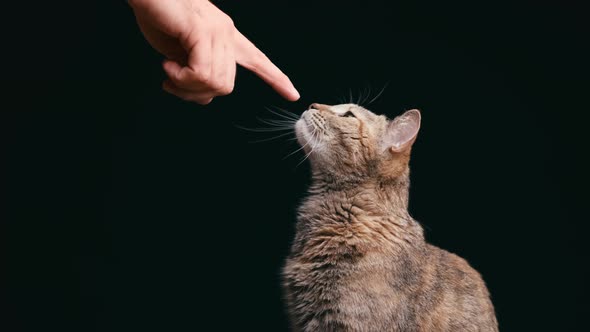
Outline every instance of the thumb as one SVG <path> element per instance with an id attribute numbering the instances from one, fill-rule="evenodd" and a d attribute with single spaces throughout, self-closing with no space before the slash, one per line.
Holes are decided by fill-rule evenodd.
<path id="1" fill-rule="evenodd" d="M 253 72 L 268 84 L 283 97 L 290 101 L 295 101 L 299 99 L 300 95 L 286 75 L 277 67 L 251 42 L 237 30 L 235 32 L 235 42 L 236 62 L 240 65 Z"/>

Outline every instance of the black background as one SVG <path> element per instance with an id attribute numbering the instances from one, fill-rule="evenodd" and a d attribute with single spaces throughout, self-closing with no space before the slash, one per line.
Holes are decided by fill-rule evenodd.
<path id="1" fill-rule="evenodd" d="M 460 4 L 387 1 L 332 2 L 300 1 L 218 1 L 218 5 L 233 18 L 238 28 L 256 44 L 290 77 L 303 96 L 296 104 L 284 101 L 250 72 L 239 70 L 234 93 L 205 107 L 187 103 L 161 91 L 161 57 L 144 41 L 126 2 L 26 5 L 8 11 L 3 50 L 8 97 L 2 112 L 2 158 L 4 260 L 2 298 L 7 303 L 0 320 L 5 331 L 287 331 L 278 275 L 293 236 L 296 208 L 308 185 L 308 165 L 299 163 L 303 154 L 282 158 L 298 147 L 286 138 L 262 143 L 249 143 L 272 136 L 244 131 L 236 126 L 260 127 L 256 117 L 277 118 L 263 107 L 279 106 L 300 114 L 310 102 L 337 103 L 339 98 L 377 92 L 387 84 L 384 94 L 368 108 L 392 117 L 410 108 L 422 109 L 423 123 L 412 158 L 411 214 L 424 225 L 428 241 L 462 256 L 481 272 L 490 289 L 502 331 L 580 331 L 588 306 L 585 282 L 587 215 L 582 214 L 582 194 L 588 188 L 582 180 L 582 156 L 589 150 L 584 132 L 588 109 L 579 97 L 587 88 L 582 74 L 584 35 L 581 9 L 566 1 L 547 5 L 536 2 L 514 2 L 509 5 L 470 3 Z"/>

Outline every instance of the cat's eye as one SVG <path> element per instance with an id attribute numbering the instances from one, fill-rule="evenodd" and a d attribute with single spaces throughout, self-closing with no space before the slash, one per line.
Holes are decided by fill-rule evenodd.
<path id="1" fill-rule="evenodd" d="M 350 111 L 348 111 L 341 116 L 345 117 L 357 117 Z"/>

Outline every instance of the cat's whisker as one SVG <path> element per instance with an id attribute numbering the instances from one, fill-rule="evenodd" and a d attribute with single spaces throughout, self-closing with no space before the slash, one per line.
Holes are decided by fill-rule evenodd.
<path id="1" fill-rule="evenodd" d="M 386 82 L 385 84 L 379 93 L 373 98 L 369 101 L 367 105 L 369 105 L 379 98 L 385 90 L 387 87 L 389 83 L 390 82 Z"/>
<path id="2" fill-rule="evenodd" d="M 288 127 L 293 128 L 296 122 L 297 121 L 292 120 L 288 121 L 286 120 L 282 120 L 268 119 L 256 118 L 261 122 L 272 126 L 283 127 Z"/>
<path id="3" fill-rule="evenodd" d="M 288 110 L 275 105 L 270 105 L 272 106 L 268 107 L 273 109 L 271 111 L 275 112 L 280 111 L 287 115 L 290 115 L 295 117 L 299 117 L 299 115 L 295 114 L 295 113 Z"/>
<path id="4" fill-rule="evenodd" d="M 346 98 L 346 94 L 345 92 L 343 93 L 337 97 L 339 104 L 345 104 L 350 102 L 350 100 Z"/>
<path id="5" fill-rule="evenodd" d="M 304 159 L 299 162 L 295 167 L 296 168 L 304 161 L 306 160 L 308 156 L 312 153 L 316 146 L 317 146 L 319 137 L 317 138 L 316 139 L 316 134 L 320 131 L 315 128 L 313 128 L 313 130 L 311 134 L 312 138 L 309 140 L 302 146 L 288 155 L 284 158 L 282 159 L 285 159 L 290 156 L 303 149 L 307 146 L 310 145 L 311 147 L 310 152 L 305 155 Z M 312 145 L 309 143 L 313 141 L 316 141 L 316 144 Z"/>
<path id="6" fill-rule="evenodd" d="M 366 95 L 365 96 L 362 100 L 359 105 L 364 105 L 367 99 L 369 99 L 371 94 L 371 88 L 370 84 L 369 84 L 366 91 L 367 91 Z"/>
<path id="7" fill-rule="evenodd" d="M 298 118 L 297 118 L 286 116 L 282 114 L 274 113 L 276 112 L 270 112 L 276 115 L 282 117 L 278 119 L 272 119 L 275 121 L 283 121 L 293 123 L 298 122 L 296 121 L 300 119 Z"/>
<path id="8" fill-rule="evenodd" d="M 308 152 L 310 153 L 307 153 L 299 163 L 295 166 L 296 168 L 300 166 L 302 163 L 306 161 L 313 151 L 313 149 Z"/>
<path id="9" fill-rule="evenodd" d="M 258 140 L 250 141 L 248 142 L 251 143 L 257 143 L 269 141 L 273 140 L 289 135 L 293 134 L 294 133 L 290 131 L 290 132 L 283 133 L 272 137 Z"/>
<path id="10" fill-rule="evenodd" d="M 314 145 L 312 146 L 310 150 L 304 157 L 296 166 L 297 167 L 300 165 L 310 157 L 311 153 L 313 153 L 315 149 L 321 142 L 321 134 L 320 130 L 315 129 L 312 133 L 312 139 L 316 141 Z M 317 138 L 316 136 L 317 133 Z"/>
<path id="11" fill-rule="evenodd" d="M 364 100 L 364 97 L 366 93 L 366 86 L 365 88 L 359 89 L 359 98 L 357 102 L 357 105 L 362 105 L 362 101 Z"/>
<path id="12" fill-rule="evenodd" d="M 313 134 L 318 134 L 314 136 L 315 138 L 316 144 L 313 146 L 312 147 L 310 151 L 304 158 L 300 163 L 301 163 L 308 159 L 312 152 L 314 152 L 317 147 L 321 144 L 322 137 L 321 134 L 322 134 L 320 130 L 315 130 L 317 131 Z"/>
<path id="13" fill-rule="evenodd" d="M 265 118 L 259 118 L 259 117 L 256 119 L 261 119 L 271 121 L 277 123 L 293 123 L 297 122 L 297 119 L 283 119 Z"/>
<path id="14" fill-rule="evenodd" d="M 256 132 L 260 133 L 264 132 L 268 132 L 287 131 L 285 130 L 292 131 L 293 129 L 293 127 L 284 127 L 264 128 L 251 128 L 245 127 L 238 125 L 236 125 L 234 126 L 240 129 L 252 132 Z"/>
<path id="15" fill-rule="evenodd" d="M 279 111 L 284 112 L 280 114 L 275 112 L 272 113 L 279 115 L 285 115 L 292 118 L 292 119 L 297 120 L 301 117 L 297 114 L 282 108 L 276 106 L 272 106 Z"/>
<path id="16" fill-rule="evenodd" d="M 273 133 L 280 132 L 279 134 L 272 137 L 253 141 L 250 143 L 262 142 L 276 139 L 282 137 L 286 136 L 293 133 L 295 128 L 296 119 L 289 117 L 282 116 L 284 119 L 265 119 L 257 117 L 257 120 L 264 124 L 271 126 L 269 127 L 255 128 L 251 128 L 238 125 L 235 125 L 236 127 L 250 132 L 263 133 Z M 273 113 L 281 116 L 281 114 L 278 114 L 270 110 Z M 280 133 L 281 132 L 286 132 L 284 133 Z"/>
<path id="17" fill-rule="evenodd" d="M 310 155 L 313 151 L 313 147 L 312 147 L 309 152 L 305 154 L 303 158 L 299 161 L 295 167 L 296 168 L 300 166 L 303 162 L 305 162 Z"/>
<path id="18" fill-rule="evenodd" d="M 299 118 L 299 116 L 298 116 L 293 113 L 283 110 L 280 110 L 284 112 L 285 113 L 279 113 L 271 109 L 271 108 L 266 107 L 264 108 L 273 114 L 278 116 L 284 119 L 289 120 L 298 120 Z"/>
<path id="19" fill-rule="evenodd" d="M 284 160 L 298 152 L 305 148 L 309 143 L 309 141 L 306 142 L 306 143 L 294 151 L 285 156 L 283 159 Z"/>

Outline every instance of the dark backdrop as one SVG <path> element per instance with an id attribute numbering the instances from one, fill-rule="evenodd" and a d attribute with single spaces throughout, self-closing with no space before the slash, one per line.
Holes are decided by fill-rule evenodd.
<path id="1" fill-rule="evenodd" d="M 354 2 L 291 1 L 218 1 L 219 6 L 232 16 L 238 27 L 289 75 L 303 96 L 297 103 L 286 103 L 251 73 L 239 70 L 235 92 L 204 107 L 184 102 L 161 91 L 161 57 L 149 47 L 137 29 L 132 12 L 124 2 L 61 4 L 29 4 L 5 13 L 12 25 L 5 30 L 4 75 L 13 104 L 3 106 L 2 232 L 5 238 L 2 298 L 8 304 L 0 319 L 6 331 L 287 331 L 278 277 L 293 235 L 295 210 L 308 184 L 308 165 L 297 166 L 302 154 L 282 158 L 297 147 L 286 138 L 264 143 L 248 143 L 271 136 L 243 131 L 236 126 L 258 127 L 256 117 L 275 118 L 264 107 L 279 106 L 300 114 L 311 102 L 336 103 L 338 98 L 370 92 L 373 97 L 387 83 L 384 93 L 369 108 L 392 117 L 409 108 L 420 108 L 424 122 L 413 152 L 411 214 L 424 225 L 428 241 L 466 258 L 483 276 L 489 286 L 502 331 L 579 331 L 587 309 L 585 277 L 587 216 L 582 213 L 582 156 L 589 149 L 583 133 L 588 109 L 575 97 L 584 91 L 581 55 L 588 36 L 582 32 L 582 11 L 567 1 L 546 5 L 531 1 L 500 5 L 358 1 Z"/>

